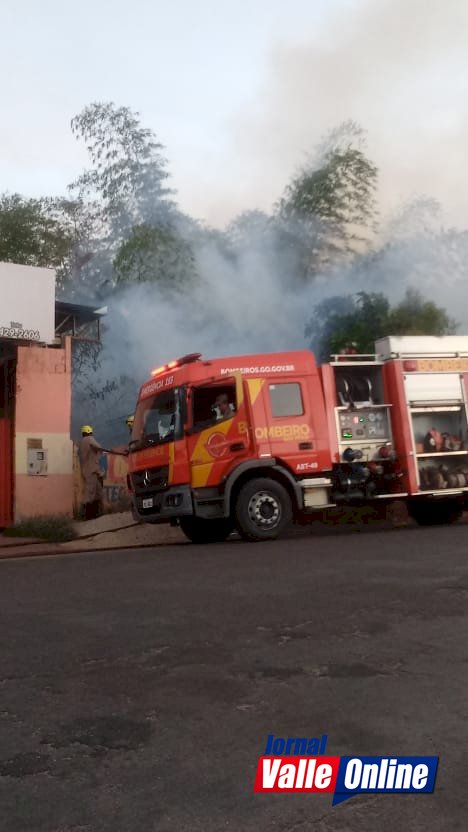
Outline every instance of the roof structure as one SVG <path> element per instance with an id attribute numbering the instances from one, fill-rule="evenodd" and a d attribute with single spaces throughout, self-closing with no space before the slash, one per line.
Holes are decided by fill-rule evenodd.
<path id="1" fill-rule="evenodd" d="M 80 340 L 94 341 L 96 342 L 100 341 L 100 322 L 102 318 L 107 312 L 107 307 L 102 307 L 98 309 L 86 305 L 56 301 L 55 304 L 55 334 L 56 338 L 60 338 L 64 336 L 71 336 Z"/>

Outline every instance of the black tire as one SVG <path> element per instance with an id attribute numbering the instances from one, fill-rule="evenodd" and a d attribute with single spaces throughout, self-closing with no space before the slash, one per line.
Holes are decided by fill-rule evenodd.
<path id="1" fill-rule="evenodd" d="M 190 516 L 180 517 L 180 528 L 188 539 L 195 544 L 207 544 L 219 542 L 223 542 L 230 534 L 233 530 L 234 524 L 230 518 L 208 519 Z"/>
<path id="2" fill-rule="evenodd" d="M 236 525 L 242 538 L 249 541 L 262 541 L 275 539 L 283 533 L 291 522 L 293 513 L 291 499 L 286 489 L 279 483 L 274 480 L 266 478 L 259 478 L 247 482 L 241 489 L 237 498 L 235 508 Z"/>
<path id="3" fill-rule="evenodd" d="M 448 525 L 453 523 L 460 519 L 463 513 L 463 509 L 457 501 L 449 500 L 445 500 L 440 502 L 421 501 L 409 505 L 409 513 L 418 525 L 425 526 Z"/>

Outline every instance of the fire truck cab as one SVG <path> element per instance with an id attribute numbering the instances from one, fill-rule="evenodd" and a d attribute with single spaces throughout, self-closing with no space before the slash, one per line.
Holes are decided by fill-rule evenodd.
<path id="1" fill-rule="evenodd" d="M 448 523 L 460 516 L 468 500 L 468 336 L 435 337 L 382 338 L 373 355 L 337 355 L 319 368 L 311 351 L 248 355 L 207 360 L 193 353 L 157 369 L 141 387 L 129 450 L 129 488 L 132 494 L 134 513 L 140 522 L 178 524 L 192 542 L 223 541 L 235 527 L 246 540 L 266 540 L 278 537 L 293 520 L 303 523 L 338 505 L 406 500 L 411 515 L 421 524 Z"/>

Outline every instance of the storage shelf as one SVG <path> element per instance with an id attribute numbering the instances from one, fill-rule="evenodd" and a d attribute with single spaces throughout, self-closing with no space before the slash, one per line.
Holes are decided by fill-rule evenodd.
<path id="1" fill-rule="evenodd" d="M 416 454 L 417 459 L 418 458 L 444 457 L 450 457 L 458 455 L 468 455 L 468 451 L 464 450 L 457 451 L 444 451 L 434 452 L 420 453 Z"/>

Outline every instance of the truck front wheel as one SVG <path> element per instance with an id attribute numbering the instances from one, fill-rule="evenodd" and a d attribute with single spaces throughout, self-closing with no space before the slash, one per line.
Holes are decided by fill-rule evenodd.
<path id="1" fill-rule="evenodd" d="M 235 515 L 237 528 L 242 538 L 251 541 L 259 541 L 275 539 L 285 530 L 292 520 L 292 508 L 291 499 L 286 489 L 279 483 L 274 480 L 266 478 L 259 478 L 248 482 L 241 488 L 235 506 Z"/>
<path id="2" fill-rule="evenodd" d="M 409 505 L 409 512 L 411 516 L 419 525 L 424 526 L 447 525 L 456 522 L 462 515 L 463 509 L 457 501 L 453 500 L 445 500 L 440 502 L 418 501 Z"/>
<path id="3" fill-rule="evenodd" d="M 207 544 L 219 542 L 223 542 L 230 534 L 233 530 L 234 524 L 230 518 L 207 519 L 191 516 L 185 516 L 180 518 L 180 527 L 184 534 L 192 543 L 199 544 Z"/>

